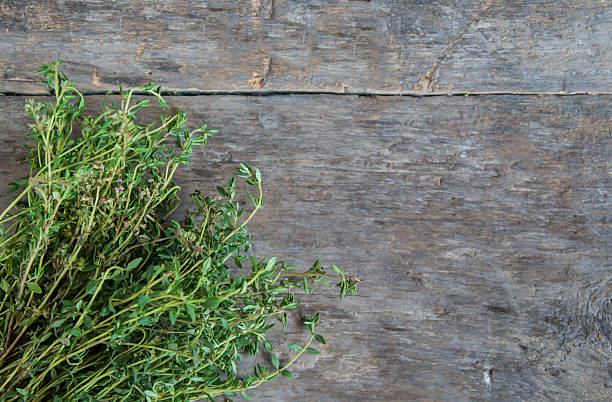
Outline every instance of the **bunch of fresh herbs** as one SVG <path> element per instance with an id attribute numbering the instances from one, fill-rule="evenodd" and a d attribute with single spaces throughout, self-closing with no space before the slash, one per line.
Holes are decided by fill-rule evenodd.
<path id="1" fill-rule="evenodd" d="M 281 364 L 266 336 L 275 319 L 287 326 L 287 310 L 297 307 L 293 291 L 301 286 L 307 293 L 319 283 L 329 284 L 326 279 L 337 279 L 341 297 L 354 292 L 357 280 L 347 275 L 341 267 L 332 265 L 334 273 L 327 273 L 318 261 L 304 273 L 276 258 L 260 259 L 249 255 L 250 238 L 245 226 L 263 205 L 262 178 L 259 171 L 241 163 L 237 175 L 255 190 L 246 213 L 236 201 L 236 178 L 231 177 L 215 196 L 192 193 L 193 208 L 180 223 L 168 217 L 179 205 L 179 188 L 172 179 L 178 166 L 188 164 L 193 147 L 206 145 L 207 138 L 216 132 L 203 126 L 191 131 L 185 128 L 186 115 L 180 110 L 170 114 L 157 84 L 121 91 L 121 103 L 107 102 L 98 116 L 84 115 L 84 97 L 59 69 L 60 60 L 39 70 L 54 99 L 49 103 L 29 99 L 25 108 L 32 119 L 30 138 L 36 143 L 29 154 L 30 176 L 13 184 L 20 193 L 0 217 L 0 400 L 56 401 L 71 400 L 107 401 L 164 400 L 180 401 L 240 393 L 249 400 L 245 391 L 280 376 L 294 377 L 288 368 L 303 352 L 318 353 L 311 345 L 314 340 L 325 344 L 325 338 L 314 331 L 320 314 L 304 321 L 310 335 L 303 345 L 290 345 L 295 357 Z M 269 364 L 256 364 L 251 374 L 237 373 L 236 363 L 243 353 L 263 353 L 269 354 Z M 152 99 L 156 99 L 164 110 L 158 121 L 144 125 L 135 114 Z"/>

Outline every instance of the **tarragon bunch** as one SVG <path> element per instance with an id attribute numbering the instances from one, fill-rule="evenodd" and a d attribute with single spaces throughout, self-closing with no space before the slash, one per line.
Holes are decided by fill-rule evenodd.
<path id="1" fill-rule="evenodd" d="M 193 130 L 186 129 L 184 112 L 169 113 L 159 87 L 153 84 L 120 92 L 120 102 L 107 102 L 98 116 L 84 115 L 84 97 L 59 69 L 60 60 L 39 70 L 52 95 L 49 102 L 30 100 L 25 107 L 32 120 L 30 136 L 35 143 L 29 155 L 30 176 L 13 184 L 19 193 L 0 218 L 0 400 L 56 401 L 73 400 L 102 401 L 166 400 L 179 401 L 239 393 L 248 399 L 245 391 L 280 376 L 293 377 L 288 368 L 303 352 L 318 353 L 310 343 L 326 341 L 315 329 L 320 314 L 304 321 L 310 335 L 303 345 L 289 345 L 296 352 L 290 361 L 280 362 L 265 334 L 277 320 L 287 326 L 287 311 L 297 306 L 293 291 L 301 286 L 307 293 L 320 283 L 328 284 L 328 279 L 337 281 L 342 295 L 353 293 L 358 280 L 347 275 L 342 268 L 334 265 L 328 274 L 318 261 L 306 272 L 273 258 L 250 257 L 246 224 L 263 205 L 261 171 L 241 163 L 237 176 L 257 191 L 248 195 L 251 205 L 247 214 L 235 199 L 237 178 L 233 177 L 214 196 L 192 193 L 193 208 L 180 223 L 168 217 L 179 205 L 179 188 L 172 179 L 178 166 L 188 164 L 193 147 L 206 145 L 207 138 L 217 132 L 204 126 Z M 236 364 L 242 353 L 255 353 L 268 352 L 270 364 L 257 364 L 251 374 L 238 374 Z M 163 111 L 158 121 L 144 125 L 135 115 L 153 99 L 158 101 Z"/>

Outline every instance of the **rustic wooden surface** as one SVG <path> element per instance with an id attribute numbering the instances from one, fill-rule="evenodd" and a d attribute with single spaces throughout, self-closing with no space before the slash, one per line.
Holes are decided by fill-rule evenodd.
<path id="1" fill-rule="evenodd" d="M 612 91 L 612 7 L 609 0 L 509 0 L 375 0 L 371 1 L 323 0 L 314 1 L 276 0 L 153 1 L 133 0 L 94 0 L 80 1 L 58 0 L 5 0 L 0 3 L 0 92 L 34 92 L 40 90 L 32 73 L 43 63 L 60 57 L 66 61 L 67 70 L 83 89 L 94 91 L 116 89 L 119 84 L 128 85 L 141 84 L 154 80 L 173 90 L 210 91 L 281 90 L 353 92 L 410 91 L 422 92 L 527 91 Z"/>
<path id="2" fill-rule="evenodd" d="M 339 302 L 333 290 L 320 289 L 301 312 L 322 311 L 321 332 L 329 339 L 320 356 L 299 361 L 296 380 L 281 379 L 250 392 L 259 401 L 448 400 L 612 400 L 612 227 L 610 222 L 612 179 L 612 3 L 608 0 L 543 1 L 527 0 L 350 1 L 230 0 L 208 1 L 0 1 L 0 92 L 10 95 L 0 98 L 0 207 L 8 205 L 7 183 L 25 174 L 21 144 L 28 123 L 22 108 L 27 94 L 45 94 L 33 73 L 40 64 L 62 57 L 67 72 L 87 93 L 88 110 L 99 108 L 102 92 L 153 81 L 189 96 L 171 96 L 169 104 L 185 109 L 194 125 L 204 121 L 222 131 L 178 178 L 186 193 L 196 188 L 212 191 L 243 160 L 259 167 L 264 175 L 266 207 L 251 225 L 258 255 L 279 255 L 305 266 L 320 256 L 328 263 L 340 263 L 364 281 L 357 296 Z M 293 322 L 286 343 L 300 341 L 306 333 Z M 402 94 L 411 96 L 359 96 L 355 94 Z M 475 92 L 482 96 L 439 96 Z"/>
<path id="3" fill-rule="evenodd" d="M 311 96 L 223 96 L 171 97 L 170 105 L 186 110 L 193 125 L 205 121 L 222 131 L 199 156 L 194 165 L 178 174 L 185 193 L 196 188 L 212 191 L 243 160 L 259 167 L 264 175 L 266 207 L 252 225 L 257 255 L 280 255 L 305 266 L 321 255 L 325 261 L 340 263 L 364 281 L 358 296 L 337 301 L 335 291 L 322 289 L 303 310 L 306 315 L 321 309 L 324 321 L 320 330 L 329 341 L 320 357 L 307 359 L 298 365 L 296 381 L 282 379 L 250 393 L 258 400 L 403 400 L 426 399 L 461 400 L 609 400 L 612 396 L 611 354 L 612 282 L 609 243 L 612 238 L 610 222 L 612 141 L 609 96 L 531 97 L 524 96 L 400 98 L 315 95 Z M 25 171 L 16 161 L 24 155 L 18 145 L 27 123 L 22 108 L 23 98 L 0 98 L 2 185 Z M 302 327 L 292 326 L 287 344 L 306 337 Z M 91 110 L 101 103 L 101 97 L 88 97 Z"/>

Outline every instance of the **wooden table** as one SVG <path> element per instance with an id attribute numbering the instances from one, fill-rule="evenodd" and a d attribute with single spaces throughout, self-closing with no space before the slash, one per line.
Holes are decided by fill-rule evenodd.
<path id="1" fill-rule="evenodd" d="M 177 178 L 186 193 L 196 188 L 212 190 L 243 160 L 262 169 L 267 206 L 251 226 L 258 256 L 278 255 L 305 266 L 319 256 L 327 263 L 339 263 L 364 281 L 357 296 L 337 302 L 335 290 L 319 290 L 299 311 L 304 314 L 322 311 L 321 331 L 328 340 L 320 355 L 303 359 L 296 368 L 297 380 L 280 379 L 251 392 L 256 401 L 448 400 L 612 400 L 612 216 L 612 120 L 612 3 L 608 0 L 583 0 L 293 1 L 288 0 L 142 1 L 8 1 L 0 3 L 0 93 L 0 189 L 4 195 L 8 182 L 27 173 L 20 144 L 28 122 L 22 107 L 27 97 L 46 95 L 33 73 L 43 63 L 62 57 L 66 73 L 87 93 L 88 108 L 95 111 L 107 90 L 154 81 L 177 94 L 168 98 L 172 107 L 185 109 L 193 126 L 204 122 L 222 131 Z M 278 351 L 287 356 L 286 344 L 306 337 L 303 328 L 293 324 Z"/>

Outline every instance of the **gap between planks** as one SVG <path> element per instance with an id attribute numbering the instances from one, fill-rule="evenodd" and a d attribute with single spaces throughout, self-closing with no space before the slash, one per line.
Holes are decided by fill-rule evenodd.
<path id="1" fill-rule="evenodd" d="M 300 90 L 221 90 L 217 91 L 211 90 L 161 90 L 162 96 L 217 96 L 221 95 L 230 96 L 275 96 L 298 95 L 326 95 L 349 96 L 357 96 L 420 97 L 463 96 L 571 96 L 612 96 L 612 91 L 512 91 L 508 90 L 500 91 L 444 91 L 432 92 L 410 91 L 344 91 Z M 52 95 L 48 92 L 16 92 L 9 91 L 0 93 L 0 96 L 47 96 Z M 119 95 L 122 93 L 117 90 L 110 90 L 106 91 L 96 91 L 82 92 L 82 96 L 111 95 Z M 135 91 L 134 95 L 147 95 L 146 93 L 139 91 Z"/>

